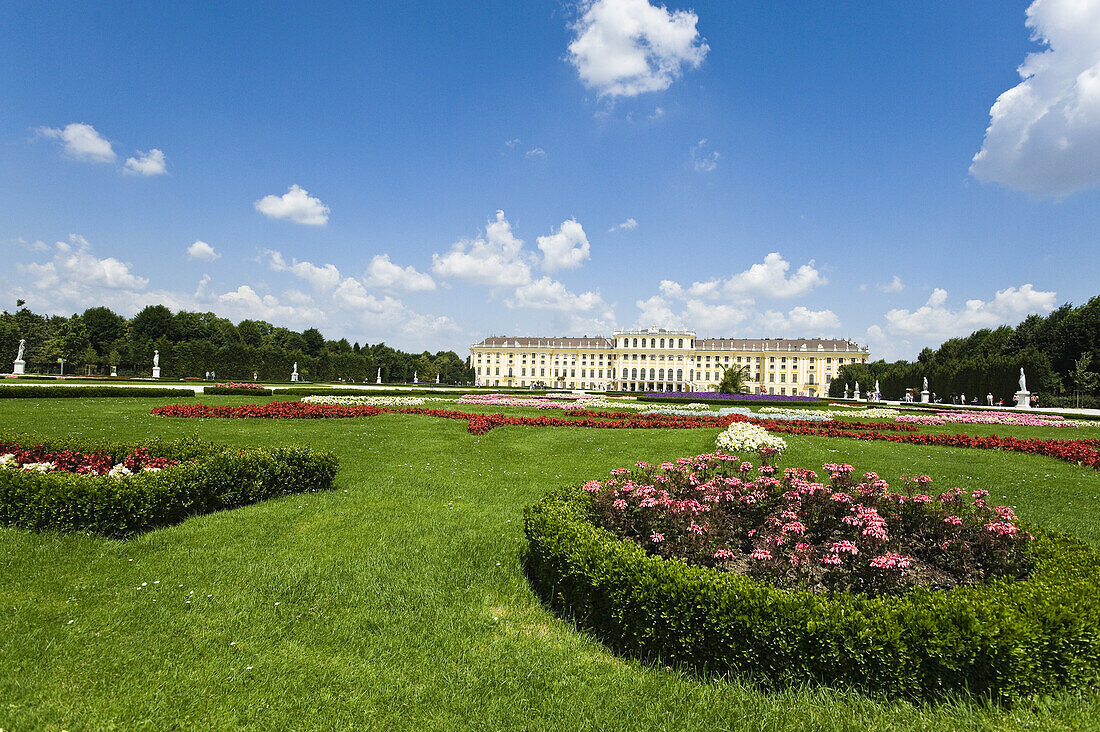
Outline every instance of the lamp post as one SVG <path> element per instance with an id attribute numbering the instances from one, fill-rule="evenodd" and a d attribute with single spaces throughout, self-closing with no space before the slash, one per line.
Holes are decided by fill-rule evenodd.
<path id="1" fill-rule="evenodd" d="M 64 362 L 65 362 L 63 358 L 59 357 L 57 360 L 60 365 L 60 375 L 63 376 L 64 374 Z"/>

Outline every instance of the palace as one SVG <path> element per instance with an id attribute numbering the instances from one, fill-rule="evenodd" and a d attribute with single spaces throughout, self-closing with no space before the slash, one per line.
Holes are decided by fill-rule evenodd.
<path id="1" fill-rule="evenodd" d="M 564 337 L 560 338 L 490 337 L 470 347 L 470 362 L 478 386 L 529 387 L 540 386 L 601 391 L 716 391 L 725 369 L 735 366 L 748 366 L 748 385 L 754 393 L 815 396 L 823 394 L 842 364 L 865 363 L 869 358 L 869 349 L 846 340 L 804 339 L 697 339 L 694 331 L 651 328 L 615 331 L 612 337 Z"/>

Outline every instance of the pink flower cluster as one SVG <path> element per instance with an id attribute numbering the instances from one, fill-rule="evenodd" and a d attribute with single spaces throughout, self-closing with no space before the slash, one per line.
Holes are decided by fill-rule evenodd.
<path id="1" fill-rule="evenodd" d="M 1001 411 L 963 411 L 943 410 L 934 412 L 931 416 L 922 415 L 900 414 L 894 418 L 896 422 L 929 425 L 941 425 L 949 423 L 988 424 L 1002 425 L 1048 427 L 1079 427 L 1078 423 L 1066 420 L 1060 415 L 1018 413 Z"/>
<path id="2" fill-rule="evenodd" d="M 813 470 L 788 468 L 779 473 L 719 452 L 664 462 L 658 467 L 640 461 L 633 469 L 615 468 L 608 480 L 584 483 L 596 523 L 620 536 L 637 542 L 654 554 L 768 580 L 779 586 L 820 592 L 851 591 L 875 594 L 895 592 L 909 586 L 943 588 L 1027 574 L 1030 564 L 1025 548 L 1032 537 L 1019 527 L 1012 508 L 986 506 L 987 490 L 967 496 L 954 487 L 933 498 L 924 492 L 932 481 L 928 476 L 906 477 L 903 491 L 893 492 L 887 482 L 871 471 L 856 479 L 852 465 L 824 464 L 825 482 Z"/>
<path id="3" fill-rule="evenodd" d="M 534 396 L 520 397 L 501 394 L 466 394 L 456 401 L 461 404 L 497 406 L 528 407 L 543 410 L 551 409 L 566 410 L 575 410 L 580 402 L 587 399 L 597 399 L 597 396 L 580 395 L 570 400 L 564 400 L 541 396 Z"/>

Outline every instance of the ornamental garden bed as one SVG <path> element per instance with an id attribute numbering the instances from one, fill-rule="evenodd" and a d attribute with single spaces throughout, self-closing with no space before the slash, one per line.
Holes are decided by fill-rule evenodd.
<path id="1" fill-rule="evenodd" d="M 209 387 L 205 387 L 203 393 L 206 395 L 234 395 L 257 396 L 268 396 L 272 395 L 273 391 L 259 383 L 241 382 L 231 382 L 229 383 L 218 383 Z"/>
<path id="2" fill-rule="evenodd" d="M 825 465 L 825 480 L 812 471 L 759 466 L 719 453 L 612 471 L 611 478 L 553 492 L 525 511 L 525 569 L 535 589 L 552 608 L 571 617 L 618 652 L 707 675 L 738 675 L 768 687 L 816 683 L 855 688 L 881 696 L 933 700 L 967 693 L 1003 703 L 1027 696 L 1095 684 L 1100 676 L 1100 558 L 1086 544 L 1068 536 L 1024 530 L 1011 509 L 987 505 L 985 492 L 933 491 L 928 477 L 911 478 L 898 493 L 872 472 L 855 481 L 851 465 Z"/>
<path id="3" fill-rule="evenodd" d="M 330 453 L 304 448 L 237 448 L 190 440 L 128 444 L 79 440 L 13 436 L 0 438 L 0 525 L 39 531 L 90 532 L 121 539 L 158 527 L 178 523 L 191 516 L 242 506 L 278 496 L 331 489 L 337 468 L 336 458 Z"/>

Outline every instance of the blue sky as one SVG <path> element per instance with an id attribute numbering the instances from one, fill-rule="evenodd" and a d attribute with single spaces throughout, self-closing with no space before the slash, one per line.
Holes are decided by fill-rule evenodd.
<path id="1" fill-rule="evenodd" d="M 656 325 L 694 328 L 702 336 L 851 337 L 887 358 L 913 357 L 923 346 L 1095 296 L 1100 199 L 1100 0 L 897 4 L 735 2 L 653 5 L 643 0 L 587 2 L 379 2 L 306 9 L 300 4 L 5 4 L 0 39 L 0 223 L 0 288 L 37 311 L 68 314 L 102 303 L 128 315 L 151 303 L 250 318 L 414 350 L 463 349 L 487 335 L 609 334 L 615 328 Z"/>

